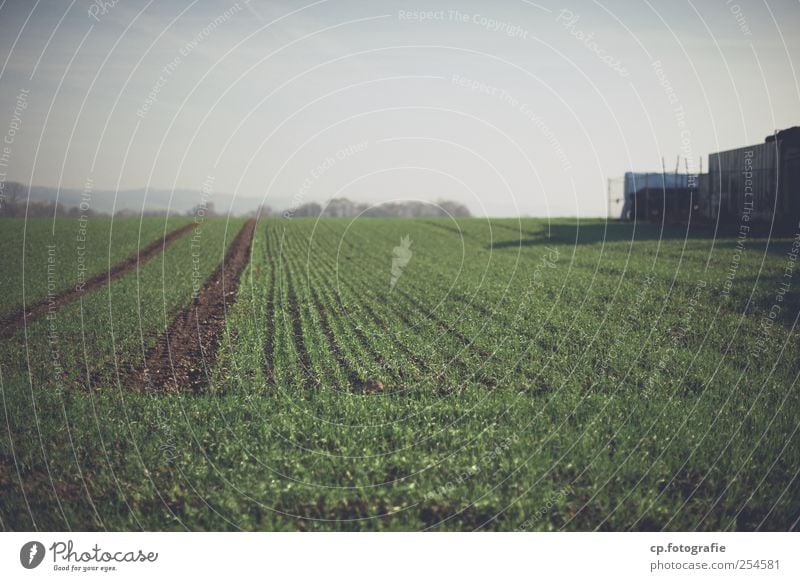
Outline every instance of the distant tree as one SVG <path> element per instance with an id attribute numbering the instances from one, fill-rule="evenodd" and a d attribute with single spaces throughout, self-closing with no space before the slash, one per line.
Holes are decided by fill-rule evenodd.
<path id="1" fill-rule="evenodd" d="M 0 183 L 3 187 L 0 190 L 0 216 L 13 217 L 19 216 L 21 211 L 24 215 L 24 204 L 20 203 L 22 191 L 22 185 L 16 182 Z"/>
<path id="2" fill-rule="evenodd" d="M 443 200 L 438 202 L 438 205 L 445 211 L 447 215 L 458 217 L 467 217 L 472 216 L 467 206 L 461 203 L 452 201 Z"/>
<path id="3" fill-rule="evenodd" d="M 255 209 L 250 211 L 246 215 L 250 217 L 262 218 L 269 217 L 275 215 L 270 205 L 262 204 Z"/>
<path id="4" fill-rule="evenodd" d="M 289 216 L 306 217 L 310 217 L 319 216 L 322 212 L 322 206 L 316 203 L 310 203 L 304 204 L 298 207 L 293 210 L 288 210 L 285 214 Z"/>
<path id="5" fill-rule="evenodd" d="M 217 216 L 216 215 L 215 207 L 213 202 L 208 202 L 204 203 L 198 204 L 191 209 L 187 212 L 187 216 L 200 218 L 205 217 Z"/>
<path id="6" fill-rule="evenodd" d="M 430 204 L 417 201 L 393 202 L 371 206 L 367 204 L 357 203 L 345 198 L 333 198 L 326 203 L 324 207 L 314 202 L 304 204 L 292 210 L 288 210 L 283 214 L 288 217 L 297 216 L 297 217 L 312 216 L 351 217 L 361 215 L 372 217 L 427 217 L 444 216 L 467 217 L 471 215 L 468 208 L 463 204 L 451 201 L 440 201 L 435 204 Z"/>

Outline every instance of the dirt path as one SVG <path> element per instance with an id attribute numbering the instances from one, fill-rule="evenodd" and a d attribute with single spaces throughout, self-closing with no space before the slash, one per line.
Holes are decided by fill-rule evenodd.
<path id="1" fill-rule="evenodd" d="M 45 314 L 51 309 L 56 310 L 66 304 L 79 299 L 82 295 L 101 287 L 125 275 L 162 252 L 165 248 L 194 228 L 197 224 L 191 223 L 167 233 L 163 238 L 156 240 L 123 261 L 113 266 L 110 271 L 105 271 L 86 281 L 81 289 L 73 288 L 63 291 L 51 299 L 45 299 L 11 314 L 0 321 L 0 337 L 5 338 L 12 336 L 28 322 L 29 323 Z"/>
<path id="2" fill-rule="evenodd" d="M 132 370 L 124 383 L 135 389 L 176 390 L 191 390 L 198 391 L 207 383 L 225 327 L 227 309 L 234 303 L 241 274 L 248 263 L 256 224 L 254 218 L 245 224 L 234 239 L 224 259 L 197 294 L 191 304 L 178 315 L 158 341 L 146 354 L 143 367 Z"/>

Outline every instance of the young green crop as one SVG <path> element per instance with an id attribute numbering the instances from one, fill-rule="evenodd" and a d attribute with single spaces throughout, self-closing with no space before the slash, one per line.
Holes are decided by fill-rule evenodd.
<path id="1" fill-rule="evenodd" d="M 133 255 L 140 249 L 163 236 L 165 232 L 188 223 L 190 218 L 170 218 L 168 226 L 161 217 L 133 218 L 111 218 L 91 216 L 84 219 L 75 217 L 51 219 L 37 218 L 27 219 L 0 219 L 0 247 L 4 248 L 0 260 L 0 271 L 4 272 L 0 280 L 0 318 L 21 308 L 24 304 L 28 306 L 46 298 L 49 291 L 54 294 L 71 289 Z"/>
<path id="2" fill-rule="evenodd" d="M 1 380 L 9 431 L 2 441 L 2 525 L 9 528 L 58 528 L 237 530 L 627 530 L 744 530 L 789 528 L 800 513 L 797 445 L 798 293 L 779 294 L 791 240 L 749 240 L 746 252 L 737 253 L 736 240 L 655 227 L 590 221 L 311 219 L 262 220 L 227 325 L 211 383 L 202 395 L 117 390 L 113 376 L 102 375 L 93 392 L 56 385 L 47 370 L 15 364 L 22 352 L 2 351 Z M 159 259 L 142 268 L 143 295 L 129 304 L 124 297 L 137 288 L 122 280 L 88 298 L 113 311 L 113 322 L 96 318 L 85 349 L 77 334 L 74 363 L 108 362 L 154 340 L 154 332 L 188 300 L 185 271 L 191 257 L 178 241 L 169 252 L 170 276 L 163 277 Z M 221 258 L 221 226 L 210 245 L 209 263 Z M 114 328 L 116 351 L 102 344 Z M 46 346 L 46 336 L 37 334 L 28 345 Z M 729 292 L 723 292 L 733 264 L 737 264 Z M 781 308 L 765 332 L 778 295 Z M 133 339 L 119 338 L 133 328 Z"/>

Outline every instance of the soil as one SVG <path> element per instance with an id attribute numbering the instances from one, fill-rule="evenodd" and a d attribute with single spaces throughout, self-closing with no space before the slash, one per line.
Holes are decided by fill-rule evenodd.
<path id="1" fill-rule="evenodd" d="M 133 369 L 126 380 L 127 385 L 135 389 L 200 392 L 209 382 L 209 378 L 225 328 L 227 310 L 234 303 L 241 275 L 249 261 L 252 242 L 255 231 L 256 222 L 253 218 L 245 224 L 234 239 L 224 259 L 197 294 L 190 305 L 177 316 L 155 345 L 146 353 L 143 366 Z"/>

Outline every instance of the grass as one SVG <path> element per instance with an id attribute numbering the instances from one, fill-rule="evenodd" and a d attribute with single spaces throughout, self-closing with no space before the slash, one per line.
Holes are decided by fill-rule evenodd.
<path id="1" fill-rule="evenodd" d="M 152 217 L 137 219 L 115 219 L 93 216 L 83 220 L 76 218 L 60 218 L 54 219 L 34 218 L 26 220 L 0 218 L 0 246 L 3 250 L 4 269 L 0 282 L 0 317 L 44 299 L 49 290 L 55 294 L 75 287 L 81 280 L 85 281 L 102 272 L 107 272 L 109 267 L 135 254 L 138 248 L 143 248 L 164 235 L 165 218 Z M 169 229 L 176 228 L 190 221 L 190 218 L 172 218 L 169 222 Z"/>
<path id="2" fill-rule="evenodd" d="M 90 390 L 79 378 L 60 384 L 53 381 L 49 352 L 31 346 L 46 345 L 46 330 L 0 350 L 3 407 L 10 428 L 0 441 L 0 524 L 6 529 L 327 530 L 688 530 L 787 530 L 800 515 L 797 432 L 799 351 L 795 324 L 800 310 L 796 285 L 779 294 L 792 240 L 747 239 L 738 253 L 735 238 L 716 238 L 672 228 L 587 221 L 491 220 L 275 219 L 260 223 L 211 382 L 203 395 L 143 393 L 120 389 L 110 372 L 115 357 L 130 361 L 189 299 L 185 270 L 190 262 L 187 236 L 140 270 L 142 296 L 135 299 L 135 277 L 126 277 L 84 299 L 83 312 L 99 317 L 81 326 L 79 305 L 64 309 L 56 318 L 69 364 L 83 378 L 88 360 L 100 371 Z M 224 221 L 208 223 L 202 265 L 206 277 L 219 260 L 226 239 Z M 413 254 L 392 292 L 389 286 L 393 249 L 409 235 Z M 735 263 L 731 292 L 721 292 Z"/>

